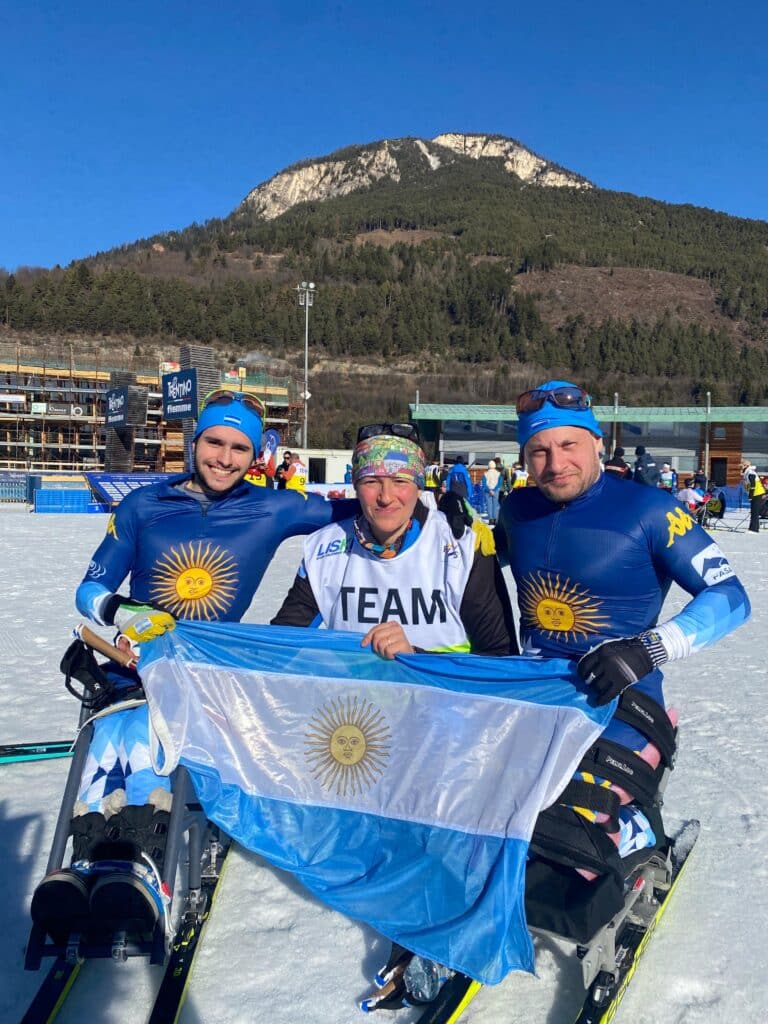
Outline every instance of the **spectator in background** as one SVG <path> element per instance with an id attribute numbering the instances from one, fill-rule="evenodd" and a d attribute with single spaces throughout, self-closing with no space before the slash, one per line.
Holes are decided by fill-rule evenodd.
<path id="1" fill-rule="evenodd" d="M 273 488 L 273 482 L 267 473 L 267 469 L 264 457 L 263 452 L 259 452 L 258 456 L 249 469 L 245 479 L 250 483 L 256 486 L 267 487 Z"/>
<path id="2" fill-rule="evenodd" d="M 703 467 L 699 467 L 694 476 L 694 481 L 693 486 L 696 488 L 701 490 L 702 494 L 706 492 L 708 484 L 707 477 Z"/>
<path id="3" fill-rule="evenodd" d="M 750 517 L 749 532 L 759 533 L 760 527 L 760 518 L 765 502 L 766 490 L 755 466 L 751 464 L 748 459 L 742 462 L 742 483 L 750 501 Z"/>
<path id="4" fill-rule="evenodd" d="M 512 487 L 510 469 L 504 465 L 502 456 L 497 454 L 495 458 L 496 467 L 499 471 L 501 475 L 501 485 L 499 497 L 499 503 L 508 494 Z"/>
<path id="5" fill-rule="evenodd" d="M 481 485 L 485 502 L 489 525 L 495 525 L 498 517 L 501 485 L 501 474 L 497 468 L 494 460 L 490 460 L 487 471 L 483 474 Z"/>
<path id="6" fill-rule="evenodd" d="M 292 459 L 292 453 L 287 450 L 284 453 L 283 461 L 277 468 L 275 474 L 276 485 L 277 489 L 285 489 L 286 487 L 285 475 L 291 465 Z"/>
<path id="7" fill-rule="evenodd" d="M 663 463 L 661 471 L 659 485 L 662 488 L 672 493 L 676 490 L 677 480 L 677 475 L 669 463 Z"/>
<path id="8" fill-rule="evenodd" d="M 446 490 L 454 493 L 463 499 L 468 499 L 472 493 L 473 487 L 472 481 L 469 473 L 463 461 L 463 456 L 457 456 L 454 464 L 449 471 L 446 480 Z"/>
<path id="9" fill-rule="evenodd" d="M 528 480 L 528 472 L 525 470 L 521 461 L 516 461 L 513 466 L 513 470 L 510 476 L 512 489 L 523 487 L 527 486 Z"/>
<path id="10" fill-rule="evenodd" d="M 291 464 L 284 474 L 285 484 L 285 489 L 295 490 L 305 492 L 308 479 L 308 469 L 298 453 L 293 453 L 291 457 Z"/>
<path id="11" fill-rule="evenodd" d="M 689 477 L 684 480 L 684 487 L 678 491 L 676 496 L 677 500 L 685 505 L 690 510 L 696 511 L 700 507 L 704 500 L 704 493 L 699 489 L 694 487 L 694 477 Z"/>
<path id="12" fill-rule="evenodd" d="M 437 462 L 432 462 L 426 468 L 425 475 L 425 489 L 431 492 L 436 497 L 440 490 L 442 485 L 441 468 Z"/>
<path id="13" fill-rule="evenodd" d="M 657 487 L 660 479 L 660 473 L 652 455 L 648 452 L 644 446 L 638 446 L 635 450 L 636 459 L 633 478 L 637 482 L 648 486 Z"/>
<path id="14" fill-rule="evenodd" d="M 631 467 L 624 459 L 625 450 L 623 447 L 617 446 L 612 457 L 604 462 L 604 470 L 619 479 L 626 480 L 630 480 L 634 477 Z"/>

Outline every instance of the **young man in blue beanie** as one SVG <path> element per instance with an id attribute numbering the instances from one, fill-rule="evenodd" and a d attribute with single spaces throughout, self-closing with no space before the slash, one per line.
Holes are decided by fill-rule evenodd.
<path id="1" fill-rule="evenodd" d="M 567 796 L 540 816 L 532 846 L 541 861 L 577 868 L 583 874 L 620 878 L 627 864 L 618 857 L 664 841 L 657 794 L 664 768 L 670 766 L 675 744 L 674 729 L 664 709 L 660 666 L 710 645 L 746 621 L 751 611 L 747 595 L 720 549 L 667 492 L 653 487 L 629 487 L 601 468 L 602 432 L 586 390 L 568 381 L 551 380 L 517 397 L 518 437 L 534 486 L 512 491 L 502 505 L 497 530 L 498 556 L 510 565 L 517 587 L 521 636 L 524 652 L 572 660 L 598 705 L 618 699 L 616 712 L 599 743 L 587 754 L 576 777 L 578 796 Z M 693 597 L 681 611 L 659 625 L 661 609 L 673 581 Z M 557 892 L 556 874 L 541 880 L 541 892 Z M 547 917 L 536 920 L 537 905 L 530 905 L 529 922 L 547 928 Z M 529 881 L 535 886 L 537 868 L 529 869 Z M 620 887 L 605 905 L 622 898 Z"/>
<path id="2" fill-rule="evenodd" d="M 264 406 L 248 393 L 221 390 L 208 395 L 199 414 L 193 441 L 193 472 L 133 490 L 121 501 L 76 593 L 77 610 L 99 625 L 114 626 L 135 645 L 175 627 L 176 618 L 211 621 L 239 621 L 247 609 L 279 545 L 290 536 L 303 535 L 358 512 L 357 501 L 327 501 L 318 496 L 251 486 L 244 478 L 261 446 Z M 163 877 L 163 862 L 171 796 L 168 779 L 154 774 L 149 756 L 147 710 L 145 706 L 113 713 L 97 721 L 72 820 L 73 867 L 52 872 L 35 890 L 31 916 L 57 941 L 89 922 L 117 928 L 130 916 L 142 932 L 151 932 L 165 905 L 156 880 Z M 128 597 L 118 591 L 130 573 Z M 156 871 L 146 871 L 147 855 Z"/>

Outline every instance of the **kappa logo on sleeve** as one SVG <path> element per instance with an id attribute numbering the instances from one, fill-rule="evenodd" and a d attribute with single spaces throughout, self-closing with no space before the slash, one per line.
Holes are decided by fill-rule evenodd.
<path id="1" fill-rule="evenodd" d="M 716 543 L 712 543 L 694 556 L 691 563 L 694 569 L 709 587 L 733 576 L 734 573 L 726 557 Z"/>
<path id="2" fill-rule="evenodd" d="M 686 513 L 681 506 L 677 509 L 666 513 L 666 518 L 668 522 L 669 526 L 668 540 L 667 547 L 673 546 L 676 538 L 684 536 L 694 525 L 693 519 Z"/>

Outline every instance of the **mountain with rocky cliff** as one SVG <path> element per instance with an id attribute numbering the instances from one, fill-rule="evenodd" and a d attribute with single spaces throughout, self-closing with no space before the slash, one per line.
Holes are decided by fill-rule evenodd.
<path id="1" fill-rule="evenodd" d="M 400 183 L 467 160 L 493 162 L 510 175 L 514 175 L 524 184 L 552 188 L 591 189 L 593 185 L 585 178 L 541 157 L 516 140 L 497 135 L 481 134 L 445 133 L 428 140 L 413 138 L 387 139 L 365 145 L 349 147 L 325 157 L 300 162 L 280 172 L 255 188 L 244 199 L 242 207 L 265 220 L 275 219 L 300 203 L 325 201 L 363 190 L 383 181 Z"/>
<path id="2" fill-rule="evenodd" d="M 606 190 L 503 135 L 448 132 L 430 139 L 400 138 L 356 145 L 292 165 L 255 188 L 228 215 L 145 238 L 61 269 L 0 276 L 0 331 L 17 343 L 27 335 L 43 350 L 49 338 L 84 337 L 84 343 L 134 352 L 135 359 L 187 341 L 214 345 L 226 366 L 257 348 L 269 365 L 302 368 L 306 337 L 312 384 L 314 442 L 336 448 L 375 407 L 396 418 L 405 415 L 404 398 L 418 388 L 423 401 L 480 401 L 501 404 L 545 375 L 582 380 L 600 402 L 628 392 L 638 404 L 691 404 L 710 394 L 715 405 L 768 403 L 768 223 Z M 295 294 L 302 278 L 317 283 L 310 328 Z"/>

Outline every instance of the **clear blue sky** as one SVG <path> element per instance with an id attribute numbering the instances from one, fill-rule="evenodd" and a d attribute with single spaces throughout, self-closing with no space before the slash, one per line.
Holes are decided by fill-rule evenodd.
<path id="1" fill-rule="evenodd" d="M 310 3 L 144 0 L 116 4 L 78 0 L 23 0 L 3 4 L 0 15 L 0 267 L 60 265 L 125 242 L 231 212 L 250 189 L 298 159 L 327 154 L 345 145 L 398 136 L 430 137 L 448 130 L 506 134 L 603 187 L 768 220 L 768 7 L 760 0 L 697 0 L 519 3 L 472 0 Z"/>

